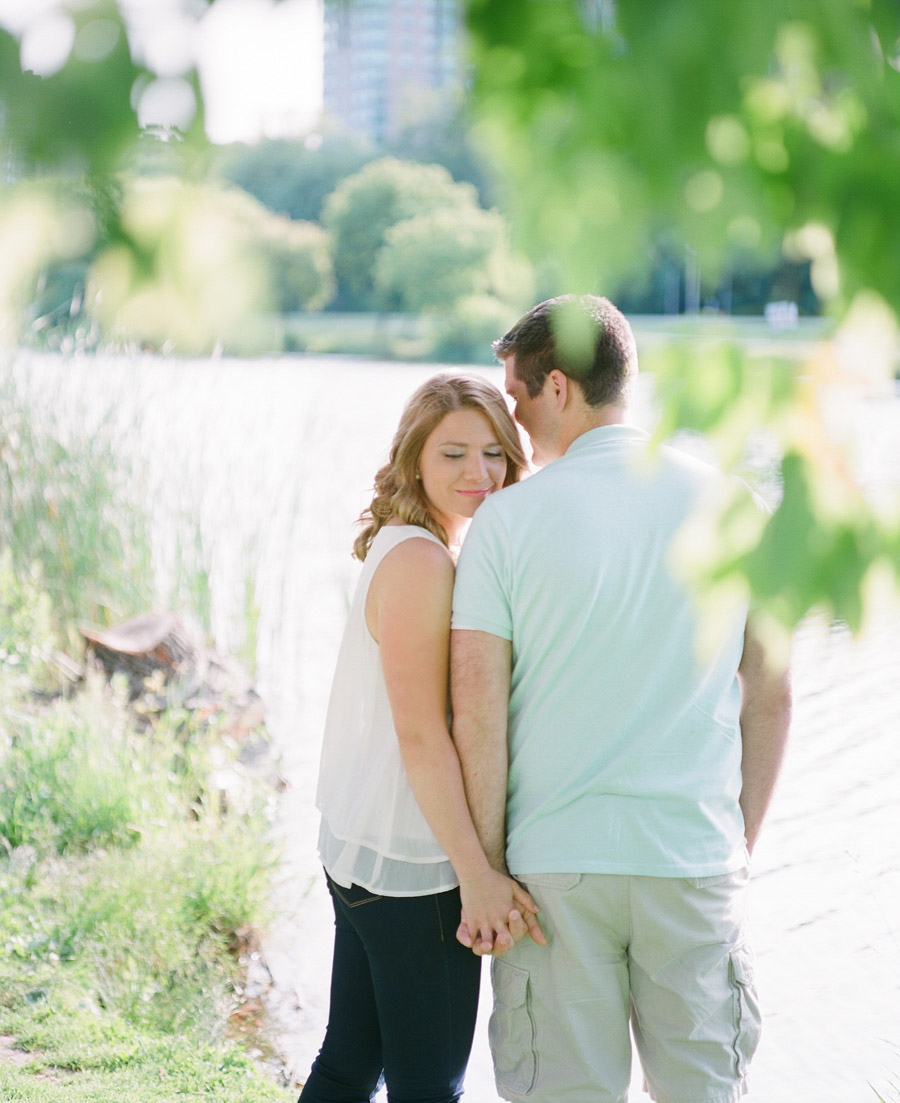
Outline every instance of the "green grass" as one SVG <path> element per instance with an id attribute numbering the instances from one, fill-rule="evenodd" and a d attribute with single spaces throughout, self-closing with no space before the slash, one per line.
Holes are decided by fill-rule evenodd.
<path id="1" fill-rule="evenodd" d="M 414 315 L 394 314 L 324 312 L 320 313 L 286 315 L 278 318 L 273 335 L 273 348 L 278 352 L 332 353 L 401 360 L 430 360 L 434 350 L 433 325 L 428 318 Z"/>
<path id="2" fill-rule="evenodd" d="M 241 829 L 210 830 L 208 825 L 163 829 L 126 851 L 101 850 L 76 858 L 40 859 L 18 871 L 8 868 L 0 877 L 4 897 L 0 973 L 4 990 L 25 996 L 35 990 L 37 977 L 56 998 L 73 989 L 90 1005 L 137 1026 L 164 1033 L 196 1031 L 213 1037 L 236 1005 L 239 978 L 232 951 L 244 933 L 258 924 L 264 914 L 269 860 L 262 847 L 264 832 L 238 846 L 239 836 L 253 829 L 246 822 Z"/>
<path id="3" fill-rule="evenodd" d="M 52 692 L 59 685 L 51 665 L 59 640 L 51 601 L 43 586 L 42 570 L 39 563 L 33 563 L 23 569 L 16 568 L 11 548 L 0 545 L 0 660 L 5 672 L 4 685 L 10 686 L 14 683 Z"/>
<path id="4" fill-rule="evenodd" d="M 393 314 L 323 312 L 319 313 L 286 315 L 277 320 L 271 335 L 272 348 L 277 351 L 361 355 L 384 359 L 435 361 L 441 358 L 447 339 L 434 319 L 424 316 Z M 777 348 L 782 355 L 802 354 L 809 343 L 825 339 L 832 324 L 825 318 L 802 318 L 795 329 L 773 330 L 764 318 L 720 315 L 635 315 L 630 318 L 640 348 L 655 348 L 660 344 L 687 340 L 738 341 L 749 347 Z M 474 319 L 460 320 L 456 329 L 478 331 L 471 334 L 463 331 L 460 344 L 478 363 L 493 363 L 490 340 L 501 335 L 505 324 L 511 324 L 516 317 L 497 316 L 492 327 L 477 326 Z M 459 360 L 460 356 L 454 353 L 448 359 Z"/>
<path id="5" fill-rule="evenodd" d="M 887 1079 L 879 1088 L 872 1084 L 869 1085 L 878 1103 L 900 1103 L 900 1079 L 892 1078 Z M 895 1051 L 896 1058 L 900 1059 L 900 1045 L 893 1043 L 892 1047 Z"/>
<path id="6" fill-rule="evenodd" d="M 678 314 L 674 315 L 629 315 L 629 320 L 636 335 L 662 334 L 673 338 L 686 337 L 727 337 L 739 340 L 759 338 L 774 339 L 787 344 L 813 339 L 825 338 L 833 328 L 833 324 L 829 319 L 821 317 L 800 317 L 795 328 L 775 329 L 761 316 L 753 315 L 699 314 Z"/>
<path id="7" fill-rule="evenodd" d="M 11 849 L 31 844 L 41 851 L 69 852 L 86 850 L 93 846 L 130 845 L 140 836 L 142 822 L 159 799 L 158 778 L 161 766 L 153 761 L 152 745 L 129 726 L 122 694 L 107 694 L 97 677 L 91 677 L 82 693 L 72 700 L 59 699 L 40 710 L 20 710 L 8 716 L 2 778 L 0 782 L 0 835 Z M 102 742 L 93 736 L 98 728 L 106 733 Z"/>
<path id="8" fill-rule="evenodd" d="M 296 1096 L 275 1086 L 247 1056 L 233 1048 L 227 1049 L 198 1037 L 153 1035 L 106 1016 L 100 1018 L 88 1007 L 53 1005 L 45 1001 L 14 1017 L 0 1010 L 0 1032 L 16 1027 L 18 1045 L 27 1054 L 27 1063 L 22 1068 L 0 1060 L 0 1097 L 7 1103 L 189 1103 L 232 1101 L 236 1103 L 284 1103 Z"/>
<path id="9" fill-rule="evenodd" d="M 241 1003 L 242 972 L 236 952 L 266 919 L 269 876 L 276 860 L 261 811 L 228 812 L 203 782 L 202 748 L 185 749 L 178 724 L 142 732 L 128 725 L 123 695 L 98 682 L 73 698 L 37 707 L 21 700 L 0 710 L 6 748 L 0 753 L 0 847 L 6 854 L 0 858 L 0 1031 L 35 1056 L 22 1069 L 0 1063 L 0 1098 L 114 1100 L 227 1099 L 274 1101 L 286 1098 L 229 1037 L 228 1019 Z"/>
<path id="10" fill-rule="evenodd" d="M 248 1103 L 280 1103 L 290 1097 L 239 1046 L 228 1020 L 242 1002 L 243 970 L 239 954 L 266 919 L 270 874 L 277 860 L 263 810 L 271 794 L 261 790 L 241 809 L 222 800 L 211 781 L 213 757 L 222 755 L 224 720 L 179 709 L 156 711 L 151 694 L 130 702 L 125 685 L 95 674 L 66 696 L 34 692 L 42 652 L 26 647 L 28 632 L 44 635 L 47 600 L 36 572 L 17 577 L 6 560 L 7 571 L 0 570 L 0 1034 L 13 1038 L 20 1061 L 0 1061 L 0 1099 L 52 1103 L 56 1100 L 143 1103 L 182 1100 L 239 1100 Z"/>
<path id="11" fill-rule="evenodd" d="M 267 829 L 272 793 L 247 777 L 241 802 L 226 801 L 213 783 L 214 769 L 238 751 L 225 737 L 227 714 L 172 706 L 156 686 L 132 701 L 126 684 L 92 672 L 73 684 L 79 623 L 108 624 L 151 608 L 156 587 L 144 487 L 111 412 L 96 426 L 72 414 L 60 418 L 29 398 L 27 387 L 8 378 L 0 383 L 0 781 L 0 1034 L 12 1039 L 16 1060 L 0 1060 L 0 1100 L 128 1102 L 219 1100 L 279 1103 L 290 1097 L 245 1052 L 248 1044 L 265 1046 L 265 1038 L 231 1026 L 231 1016 L 242 1007 L 247 948 L 266 921 L 271 871 L 278 859 Z M 174 610 L 208 631 L 212 599 L 207 561 L 196 524 L 189 519 L 176 532 L 179 555 L 170 585 Z M 258 610 L 252 582 L 245 585 L 246 659 L 254 654 Z"/>

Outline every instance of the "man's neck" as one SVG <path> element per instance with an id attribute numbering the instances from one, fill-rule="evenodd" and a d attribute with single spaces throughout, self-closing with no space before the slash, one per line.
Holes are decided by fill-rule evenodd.
<path id="1" fill-rule="evenodd" d="M 560 455 L 564 454 L 575 440 L 591 430 L 605 426 L 626 423 L 627 419 L 627 411 L 625 407 L 620 405 L 607 404 L 602 406 L 594 407 L 583 406 L 579 411 L 573 411 L 572 417 L 567 421 L 560 441 L 561 447 Z"/>

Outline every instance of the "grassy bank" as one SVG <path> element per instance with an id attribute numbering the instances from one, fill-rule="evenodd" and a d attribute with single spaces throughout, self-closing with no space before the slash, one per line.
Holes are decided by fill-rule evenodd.
<path id="1" fill-rule="evenodd" d="M 219 788 L 217 777 L 240 771 L 238 739 L 227 707 L 188 708 L 176 686 L 148 685 L 139 693 L 119 675 L 111 681 L 75 648 L 77 620 L 108 621 L 141 612 L 153 588 L 144 521 L 122 490 L 128 476 L 93 437 L 85 442 L 42 433 L 9 391 L 3 397 L 0 449 L 0 1098 L 6 1103 L 168 1103 L 205 1100 L 279 1103 L 294 1096 L 276 1084 L 250 1052 L 265 1046 L 261 1035 L 244 1029 L 259 1011 L 258 1000 L 248 999 L 247 979 L 267 907 L 270 874 L 277 859 L 267 831 L 273 791 L 244 770 L 240 798 Z"/>
<path id="2" fill-rule="evenodd" d="M 394 360 L 495 363 L 490 345 L 514 319 L 505 312 L 487 311 L 481 316 L 476 314 L 462 318 L 389 314 L 327 312 L 286 315 L 269 320 L 267 332 L 260 332 L 260 344 L 275 352 L 337 353 Z M 769 351 L 775 346 L 781 355 L 804 355 L 808 345 L 826 337 L 832 325 L 824 318 L 801 318 L 794 329 L 774 329 L 764 318 L 715 315 L 630 316 L 640 349 L 649 350 L 683 341 L 737 341 L 751 350 Z"/>
<path id="3" fill-rule="evenodd" d="M 214 761 L 221 765 L 223 717 L 150 706 L 150 696 L 130 701 L 127 684 L 89 669 L 76 691 L 57 695 L 48 690 L 48 671 L 27 637 L 48 601 L 33 579 L 19 580 L 7 554 L 0 564 L 0 1034 L 5 1037 L 6 1060 L 0 1056 L 0 1099 L 29 1101 L 78 1100 L 107 1103 L 207 1099 L 270 1103 L 287 1098 L 247 1055 L 236 1040 L 246 1009 L 244 982 L 254 931 L 265 920 L 269 873 L 276 858 L 267 840 L 264 791 L 233 808 L 212 783 Z"/>
<path id="4" fill-rule="evenodd" d="M 361 356 L 372 359 L 417 362 L 495 364 L 491 344 L 515 319 L 515 310 L 490 299 L 477 297 L 443 311 L 419 314 L 329 311 L 259 315 L 247 320 L 238 345 L 224 344 L 219 351 L 238 358 L 299 353 Z M 689 341 L 738 342 L 752 353 L 776 350 L 780 355 L 805 356 L 808 345 L 824 339 L 834 327 L 828 318 L 802 316 L 793 327 L 777 328 L 761 316 L 705 314 L 676 315 L 628 315 L 640 347 L 651 350 L 661 345 Z M 34 345 L 67 354 L 78 351 L 139 352 L 135 344 L 58 342 L 40 339 Z M 155 351 L 180 356 L 178 349 L 164 345 Z"/>

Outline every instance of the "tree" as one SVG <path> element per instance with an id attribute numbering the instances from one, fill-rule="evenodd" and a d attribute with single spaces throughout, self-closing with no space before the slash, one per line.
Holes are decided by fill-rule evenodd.
<path id="1" fill-rule="evenodd" d="M 102 201 L 96 193 L 57 176 L 8 186 L 0 198 L 0 249 L 10 260 L 0 281 L 0 304 L 5 304 L 6 337 L 15 340 L 34 334 L 98 325 L 101 340 L 136 342 L 201 354 L 220 343 L 240 349 L 248 315 L 321 309 L 335 294 L 328 235 L 319 225 L 278 216 L 237 188 L 187 182 L 170 176 L 137 177 L 125 175 L 116 178 L 115 219 L 106 226 L 96 216 Z"/>
<path id="2" fill-rule="evenodd" d="M 229 181 L 244 189 L 270 209 L 296 220 L 320 221 L 324 201 L 342 180 L 355 173 L 374 156 L 359 140 L 347 138 L 325 138 L 321 145 L 310 147 L 302 141 L 270 140 L 251 146 L 238 145 L 229 147 L 220 155 L 218 171 Z"/>
<path id="3" fill-rule="evenodd" d="M 91 176 L 114 171 L 138 134 L 137 111 L 131 95 L 137 82 L 149 83 L 155 75 L 132 59 L 125 24 L 115 0 L 95 0 L 66 13 L 61 19 L 69 23 L 73 42 L 69 56 L 57 70 L 42 77 L 21 69 L 19 38 L 0 28 L 0 98 L 4 111 L 4 137 L 14 145 L 16 155 L 26 169 L 52 170 L 68 164 Z"/>
<path id="4" fill-rule="evenodd" d="M 122 177 L 115 234 L 97 229 L 88 192 L 74 190 L 58 177 L 11 187 L 0 207 L 0 243 L 5 235 L 12 245 L 17 226 L 34 245 L 30 282 L 18 290 L 33 307 L 32 331 L 96 322 L 103 341 L 136 343 L 194 353 L 206 352 L 219 343 L 239 351 L 245 338 L 248 315 L 319 309 L 335 292 L 328 237 L 322 227 L 273 214 L 240 189 L 186 182 L 172 177 Z M 45 202 L 56 193 L 66 201 Z"/>
<path id="5" fill-rule="evenodd" d="M 706 431 L 727 466 L 738 463 L 747 434 L 762 423 L 773 428 L 781 451 L 781 498 L 771 522 L 764 526 L 727 504 L 719 533 L 727 554 L 705 563 L 702 542 L 694 545 L 692 557 L 724 589 L 751 585 L 774 621 L 789 629 L 810 607 L 822 607 L 857 627 L 886 580 L 900 576 L 900 504 L 869 502 L 842 456 L 821 401 L 821 385 L 835 378 L 860 394 L 892 388 L 896 368 L 900 274 L 895 255 L 900 225 L 900 71 L 897 0 L 769 0 L 749 5 L 695 0 L 464 0 L 470 32 L 476 138 L 500 163 L 506 183 L 504 205 L 521 241 L 546 272 L 555 264 L 559 290 L 605 290 L 643 276 L 659 239 L 693 251 L 700 275 L 714 286 L 741 253 L 769 266 L 773 252 L 808 270 L 814 292 L 833 321 L 835 338 L 802 363 L 746 357 L 736 344 L 678 349 L 651 366 L 659 386 L 663 433 L 685 426 Z M 96 202 L 89 217 L 107 227 L 117 263 L 106 265 L 113 293 L 120 277 L 152 283 L 169 269 L 166 236 L 140 232 L 151 213 L 126 219 L 109 180 L 138 134 L 133 98 L 158 76 L 132 57 L 120 8 L 111 0 L 83 0 L 73 18 L 73 49 L 55 74 L 39 78 L 21 72 L 18 37 L 0 30 L 0 88 L 8 164 L 89 174 Z M 332 193 L 323 216 L 335 235 L 335 267 L 346 297 L 372 303 L 375 260 L 391 225 L 438 210 L 461 210 L 465 191 L 444 172 L 390 161 L 375 162 Z M 44 256 L 60 252 L 67 222 L 36 194 L 0 208 L 4 271 L 0 277 L 0 312 L 5 320 Z M 197 267 L 178 309 L 187 312 L 190 294 L 208 299 L 209 280 L 227 267 L 234 320 L 254 303 L 252 286 L 237 294 L 243 266 L 220 251 L 214 236 L 189 228 Z M 181 78 L 197 102 L 188 137 L 198 139 L 203 117 L 195 72 Z M 190 217 L 209 227 L 211 212 L 199 209 Z"/>
<path id="6" fill-rule="evenodd" d="M 443 165 L 457 182 L 470 182 L 476 187 L 481 205 L 486 208 L 495 207 L 499 197 L 497 175 L 487 150 L 479 146 L 473 134 L 469 105 L 454 97 L 428 118 L 405 127 L 390 143 L 386 152 L 402 160 Z"/>
<path id="7" fill-rule="evenodd" d="M 874 289 L 891 303 L 900 301 L 900 271 L 883 256 L 878 233 L 894 236 L 900 220 L 892 189 L 900 154 L 900 77 L 895 68 L 899 16 L 893 0 L 793 0 L 755 5 L 722 5 L 713 0 L 661 0 L 650 16 L 639 0 L 468 0 L 476 74 L 475 89 L 479 133 L 500 156 L 509 175 L 514 206 L 535 245 L 567 257 L 571 276 L 581 283 L 600 281 L 640 268 L 660 226 L 694 246 L 704 272 L 721 273 L 734 246 L 787 247 L 792 254 L 820 261 L 815 279 L 824 297 L 849 299 L 861 286 Z M 841 255 L 840 288 L 833 287 L 835 253 Z M 816 224 L 829 232 L 819 239 L 802 230 Z"/>
<path id="8" fill-rule="evenodd" d="M 386 303 L 396 303 L 399 309 L 411 312 L 445 308 L 464 295 L 487 292 L 489 283 L 488 259 L 499 246 L 505 229 L 502 218 L 495 212 L 483 211 L 474 205 L 468 209 L 453 212 L 445 210 L 416 216 L 397 223 L 386 231 L 383 245 L 377 255 L 374 272 L 374 287 Z"/>
<path id="9" fill-rule="evenodd" d="M 737 464 L 748 435 L 762 423 L 775 429 L 781 450 L 781 498 L 770 524 L 762 527 L 729 502 L 721 519 L 726 554 L 706 561 L 702 542 L 693 546 L 692 559 L 722 591 L 750 584 L 774 623 L 788 630 L 813 606 L 858 626 L 888 579 L 900 577 L 900 504 L 872 505 L 856 483 L 821 402 L 821 387 L 837 379 L 863 393 L 889 393 L 896 367 L 900 276 L 894 244 L 900 235 L 896 182 L 900 177 L 900 16 L 893 0 L 782 0 L 757 4 L 723 4 L 718 0 L 661 0 L 649 7 L 643 0 L 467 0 L 473 63 L 476 130 L 506 171 L 509 214 L 533 257 L 554 257 L 563 289 L 600 291 L 641 277 L 660 231 L 695 253 L 701 275 L 717 283 L 739 249 L 768 263 L 773 251 L 808 269 L 813 289 L 835 324 L 835 340 L 801 364 L 747 357 L 736 344 L 675 350 L 653 365 L 664 411 L 661 434 L 685 426 L 704 430 L 716 444 L 725 465 Z"/>
<path id="10" fill-rule="evenodd" d="M 118 236 L 103 244 L 90 270 L 85 298 L 87 310 L 97 320 L 106 339 L 199 354 L 211 351 L 217 343 L 239 348 L 246 316 L 259 313 L 267 306 L 267 272 L 257 236 L 250 230 L 262 209 L 251 197 L 239 191 L 186 183 L 174 178 L 156 177 L 131 179 L 124 188 L 119 220 L 125 240 Z"/>
<path id="11" fill-rule="evenodd" d="M 448 172 L 440 166 L 406 163 L 387 157 L 368 164 L 358 173 L 341 182 L 325 203 L 322 220 L 333 236 L 335 273 L 349 305 L 368 307 L 377 305 L 375 286 L 375 266 L 387 232 L 396 224 L 419 215 L 433 214 L 439 211 L 460 212 L 477 206 L 475 189 L 469 184 L 455 183 Z"/>
<path id="12" fill-rule="evenodd" d="M 280 313 L 287 313 L 320 310 L 330 302 L 335 292 L 335 283 L 332 264 L 330 243 L 327 233 L 317 223 L 292 220 L 269 213 L 254 232 L 267 270 L 271 308 Z"/>

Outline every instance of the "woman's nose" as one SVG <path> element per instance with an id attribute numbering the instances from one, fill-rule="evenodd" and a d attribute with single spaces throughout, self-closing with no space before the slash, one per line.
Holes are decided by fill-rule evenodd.
<path id="1" fill-rule="evenodd" d="M 481 453 L 474 453 L 469 455 L 466 467 L 466 475 L 471 481 L 483 480 L 487 470 L 485 460 Z"/>

